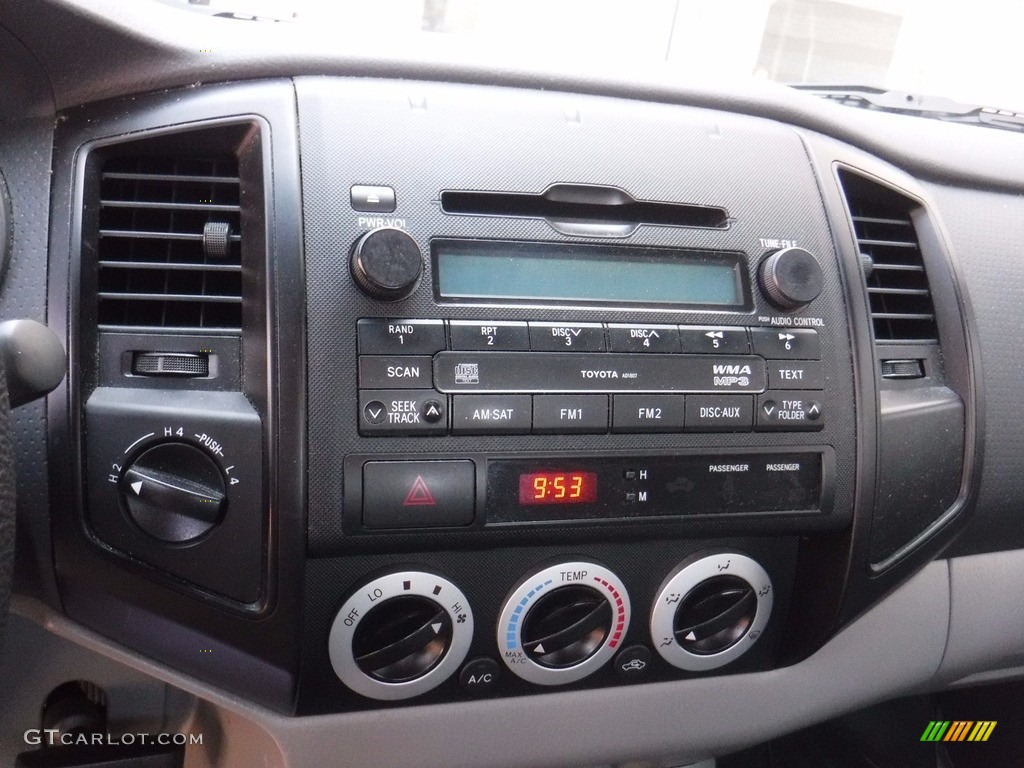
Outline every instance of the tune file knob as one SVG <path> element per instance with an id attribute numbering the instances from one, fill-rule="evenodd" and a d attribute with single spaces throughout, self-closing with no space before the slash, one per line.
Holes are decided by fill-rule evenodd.
<path id="1" fill-rule="evenodd" d="M 766 259 L 762 264 L 758 274 L 760 286 L 771 303 L 782 309 L 794 309 L 807 305 L 819 295 L 823 286 L 823 273 L 819 263 L 811 253 L 799 247 L 789 247 L 776 252 Z"/>

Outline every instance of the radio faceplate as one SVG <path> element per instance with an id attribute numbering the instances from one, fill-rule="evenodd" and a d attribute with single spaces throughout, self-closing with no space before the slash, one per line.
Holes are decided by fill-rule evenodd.
<path id="1" fill-rule="evenodd" d="M 309 476 L 308 543 L 313 556 L 347 554 L 369 547 L 401 553 L 459 542 L 498 541 L 497 530 L 479 523 L 487 499 L 478 496 L 471 526 L 456 508 L 454 525 L 422 528 L 365 528 L 362 523 L 362 463 L 437 458 L 477 463 L 477 458 L 687 456 L 724 456 L 767 451 L 834 451 L 833 505 L 827 514 L 785 513 L 600 518 L 581 522 L 523 522 L 504 527 L 500 541 L 527 545 L 543 532 L 547 540 L 655 529 L 666 535 L 837 530 L 851 520 L 856 460 L 853 364 L 843 285 L 820 191 L 799 134 L 770 121 L 665 105 L 626 115 L 614 100 L 572 96 L 589 115 L 582 127 L 562 121 L 563 94 L 519 99 L 516 91 L 474 88 L 472 100 L 462 90 L 433 85 L 430 110 L 409 110 L 409 95 L 400 83 L 296 81 L 300 113 L 316 114 L 334 133 L 303 132 L 308 352 Z M 570 285 L 600 259 L 627 253 L 626 262 L 648 251 L 661 259 L 716 255 L 740 280 L 741 307 L 615 301 L 440 296 L 435 246 L 454 243 L 477 257 L 482 243 L 518 246 L 504 257 L 537 259 L 545 247 L 560 258 L 578 252 L 583 265 L 556 275 Z M 573 185 L 572 193 L 614 186 L 634 200 L 717 208 L 726 212 L 714 226 L 642 223 L 620 232 L 594 225 L 570 227 L 521 208 L 469 212 L 442 204 L 442 195 L 463 189 L 549 196 L 560 185 Z M 385 302 L 363 293 L 350 271 L 351 247 L 381 226 L 404 230 L 420 250 L 422 270 L 406 298 Z M 810 258 L 821 270 L 821 294 L 802 307 L 779 310 L 762 286 L 763 265 L 775 254 L 790 253 L 794 273 Z M 394 211 L 381 218 L 352 209 L 350 186 L 385 185 L 394 192 Z M 503 146 L 502 163 L 496 161 L 485 147 Z M 651 137 L 623 145 L 622 135 Z M 488 136 L 484 144 L 456 137 Z M 483 494 L 485 478 L 477 475 L 477 494 Z M 539 146 L 550 162 L 537 162 Z M 790 273 L 776 264 L 779 280 Z"/>

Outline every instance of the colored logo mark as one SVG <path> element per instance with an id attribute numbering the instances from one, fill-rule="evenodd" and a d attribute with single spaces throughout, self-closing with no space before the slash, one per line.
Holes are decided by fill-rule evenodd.
<path id="1" fill-rule="evenodd" d="M 926 742 L 936 742 L 940 741 L 951 742 L 983 742 L 988 740 L 995 728 L 997 721 L 930 721 L 919 741 Z"/>

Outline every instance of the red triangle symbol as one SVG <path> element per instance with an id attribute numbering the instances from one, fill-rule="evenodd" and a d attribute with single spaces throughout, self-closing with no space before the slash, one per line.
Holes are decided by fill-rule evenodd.
<path id="1" fill-rule="evenodd" d="M 417 477 L 405 499 L 402 506 L 432 506 L 437 503 L 421 475 Z"/>

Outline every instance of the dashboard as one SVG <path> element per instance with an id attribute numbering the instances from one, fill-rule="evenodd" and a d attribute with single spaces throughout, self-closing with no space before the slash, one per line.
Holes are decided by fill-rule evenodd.
<path id="1" fill-rule="evenodd" d="M 10 258 L 0 297 L 1 316 L 45 322 L 68 353 L 67 376 L 49 396 L 13 411 L 18 492 L 14 597 L 0 677 L 9 682 L 2 741 L 12 755 L 51 683 L 91 672 L 119 715 L 211 735 L 186 765 L 316 765 L 342 754 L 346 765 L 599 765 L 641 760 L 673 765 L 723 754 L 906 693 L 1017 677 L 1024 661 L 1018 593 L 1024 541 L 1016 516 L 1021 498 L 1019 243 L 1024 146 L 1012 132 L 839 106 L 776 86 L 688 86 L 596 75 L 588 80 L 472 62 L 441 66 L 426 53 L 403 60 L 335 53 L 316 36 L 302 55 L 288 27 L 274 40 L 207 18 L 227 44 L 211 61 L 180 42 L 177 16 L 117 20 L 109 3 L 49 2 L 35 13 L 0 3 L 3 62 L 23 88 L 0 106 L 0 177 Z M 47 33 L 60 27 L 98 44 L 73 63 Z M 15 673 L 31 648 L 43 662 L 31 676 Z"/>

